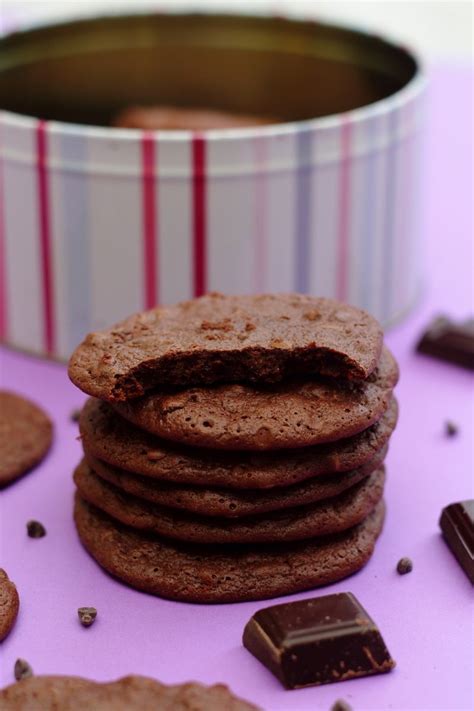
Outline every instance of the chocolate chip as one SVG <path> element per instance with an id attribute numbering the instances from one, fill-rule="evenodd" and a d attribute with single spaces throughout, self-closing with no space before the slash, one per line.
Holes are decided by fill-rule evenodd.
<path id="1" fill-rule="evenodd" d="M 413 568 L 413 564 L 410 558 L 405 557 L 400 559 L 397 565 L 397 571 L 400 575 L 404 575 L 411 572 Z"/>
<path id="2" fill-rule="evenodd" d="M 352 711 L 352 708 L 346 701 L 342 700 L 338 700 L 331 706 L 331 711 Z"/>
<path id="3" fill-rule="evenodd" d="M 450 421 L 446 421 L 445 426 L 445 432 L 446 436 L 450 437 L 454 437 L 455 436 L 459 433 L 459 429 L 457 425 L 454 422 Z"/>
<path id="4" fill-rule="evenodd" d="M 72 410 L 72 411 L 70 415 L 70 419 L 71 421 L 76 423 L 78 422 L 80 418 L 81 410 L 80 408 Z"/>
<path id="5" fill-rule="evenodd" d="M 33 676 L 33 671 L 31 667 L 27 661 L 20 658 L 16 660 L 14 667 L 14 676 L 16 681 L 20 681 L 29 677 Z"/>
<path id="6" fill-rule="evenodd" d="M 46 530 L 44 526 L 38 521 L 34 520 L 31 520 L 26 523 L 27 529 L 27 535 L 31 538 L 43 538 L 46 534 Z"/>
<path id="7" fill-rule="evenodd" d="M 81 623 L 84 627 L 88 627 L 93 624 L 97 616 L 97 612 L 96 608 L 92 607 L 82 607 L 78 609 L 78 613 L 79 619 Z"/>

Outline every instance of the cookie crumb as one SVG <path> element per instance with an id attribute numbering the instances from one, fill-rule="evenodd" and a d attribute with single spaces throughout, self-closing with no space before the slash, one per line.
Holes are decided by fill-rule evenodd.
<path id="1" fill-rule="evenodd" d="M 413 564 L 410 558 L 404 557 L 399 560 L 396 570 L 400 575 L 404 575 L 410 573 L 413 569 Z"/>
<path id="2" fill-rule="evenodd" d="M 445 432 L 446 436 L 451 437 L 457 436 L 459 432 L 459 429 L 457 425 L 453 422 L 448 420 L 445 424 Z"/>
<path id="3" fill-rule="evenodd" d="M 352 708 L 346 701 L 342 700 L 338 700 L 331 706 L 331 711 L 352 711 Z"/>
<path id="4" fill-rule="evenodd" d="M 92 625 L 95 621 L 97 616 L 97 612 L 96 608 L 92 607 L 82 607 L 78 609 L 78 615 L 80 622 L 84 627 L 88 627 Z"/>
<path id="5" fill-rule="evenodd" d="M 151 450 L 153 451 L 148 451 L 146 454 L 148 460 L 152 462 L 158 461 L 166 457 L 166 453 L 159 451 L 155 451 Z"/>
<path id="6" fill-rule="evenodd" d="M 46 534 L 46 530 L 44 526 L 39 521 L 33 520 L 29 520 L 26 525 L 27 529 L 27 535 L 31 538 L 43 538 Z"/>
<path id="7" fill-rule="evenodd" d="M 70 415 L 70 420 L 75 423 L 79 422 L 81 412 L 81 408 L 77 408 L 73 410 L 72 411 Z"/>
<path id="8" fill-rule="evenodd" d="M 20 658 L 16 660 L 14 667 L 14 676 L 16 681 L 20 681 L 27 678 L 33 676 L 33 671 L 31 667 L 27 661 Z"/>

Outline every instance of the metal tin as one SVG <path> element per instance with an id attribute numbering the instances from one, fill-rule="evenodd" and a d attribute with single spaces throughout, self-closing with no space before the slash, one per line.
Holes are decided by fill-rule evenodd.
<path id="1" fill-rule="evenodd" d="M 366 308 L 386 325 L 405 313 L 416 299 L 420 278 L 416 224 L 419 140 L 424 82 L 419 63 L 410 52 L 378 37 L 320 23 L 273 18 L 223 15 L 158 14 L 92 19 L 16 33 L 0 40 L 0 196 L 0 334 L 6 342 L 23 349 L 65 359 L 86 332 L 104 327 L 132 312 L 216 290 L 234 293 L 293 290 L 336 297 Z M 153 102 L 211 107 L 281 117 L 281 123 L 255 128 L 204 132 L 145 132 L 96 126 L 108 122 L 114 111 L 131 104 Z"/>

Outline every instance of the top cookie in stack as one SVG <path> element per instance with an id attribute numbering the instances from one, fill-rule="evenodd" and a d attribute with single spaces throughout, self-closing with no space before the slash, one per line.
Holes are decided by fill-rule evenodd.
<path id="1" fill-rule="evenodd" d="M 397 364 L 383 344 L 380 325 L 364 311 L 326 299 L 299 295 L 227 296 L 212 294 L 193 301 L 138 314 L 104 332 L 89 335 L 72 356 L 69 370 L 72 381 L 93 398 L 85 405 L 80 424 L 85 457 L 74 474 L 77 487 L 76 522 L 83 543 L 103 567 L 132 585 L 166 597 L 204 602 L 255 599 L 291 592 L 334 581 L 359 569 L 369 558 L 383 521 L 384 457 L 398 411 L 391 393 L 398 377 Z"/>

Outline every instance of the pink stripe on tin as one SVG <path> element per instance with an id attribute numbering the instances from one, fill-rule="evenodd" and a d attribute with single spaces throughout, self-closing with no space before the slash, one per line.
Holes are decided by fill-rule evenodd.
<path id="1" fill-rule="evenodd" d="M 194 255 L 194 297 L 202 296 L 207 290 L 207 243 L 206 234 L 207 226 L 206 203 L 206 146 L 205 139 L 201 136 L 197 135 L 193 137 L 192 147 L 193 157 L 193 233 Z"/>
<path id="2" fill-rule="evenodd" d="M 349 241 L 350 221 L 350 185 L 351 163 L 351 124 L 346 118 L 341 124 L 341 149 L 340 182 L 340 199 L 338 233 L 338 264 L 336 290 L 337 298 L 342 301 L 347 301 L 348 292 Z"/>
<path id="3" fill-rule="evenodd" d="M 158 290 L 157 267 L 158 246 L 157 241 L 157 221 L 155 187 L 155 162 L 156 144 L 152 133 L 144 132 L 142 139 L 142 189 L 143 211 L 143 262 L 144 284 L 144 307 L 148 309 L 153 308 L 157 302 Z"/>
<path id="4" fill-rule="evenodd" d="M 255 139 L 255 157 L 256 167 L 255 190 L 255 252 L 254 275 L 253 279 L 255 292 L 264 292 L 266 285 L 267 239 L 267 177 L 265 173 L 267 156 L 267 144 L 265 138 L 259 137 Z"/>
<path id="5" fill-rule="evenodd" d="M 47 141 L 47 123 L 39 120 L 36 133 L 36 159 L 39 230 L 43 304 L 43 342 L 46 353 L 52 355 L 56 350 L 56 339 L 54 317 L 54 297 L 52 255 L 50 223 L 50 202 L 47 159 L 48 146 Z"/>

